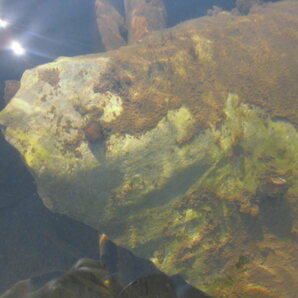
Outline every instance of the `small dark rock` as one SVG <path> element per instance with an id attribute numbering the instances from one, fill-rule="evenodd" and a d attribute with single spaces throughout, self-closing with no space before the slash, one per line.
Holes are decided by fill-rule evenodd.
<path id="1" fill-rule="evenodd" d="M 104 137 L 103 130 L 100 123 L 96 121 L 92 120 L 94 121 L 90 121 L 86 126 L 84 130 L 85 136 L 89 143 L 94 143 L 98 141 L 103 140 Z"/>

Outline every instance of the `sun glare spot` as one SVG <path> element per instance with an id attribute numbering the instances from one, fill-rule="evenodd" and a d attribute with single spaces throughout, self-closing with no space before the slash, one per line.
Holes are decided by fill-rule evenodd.
<path id="1" fill-rule="evenodd" d="M 19 42 L 15 41 L 12 42 L 10 47 L 13 52 L 17 55 L 19 55 L 17 56 L 23 55 L 25 54 L 25 50 Z"/>
<path id="2" fill-rule="evenodd" d="M 0 28 L 5 28 L 10 24 L 8 22 L 2 19 L 0 19 Z"/>

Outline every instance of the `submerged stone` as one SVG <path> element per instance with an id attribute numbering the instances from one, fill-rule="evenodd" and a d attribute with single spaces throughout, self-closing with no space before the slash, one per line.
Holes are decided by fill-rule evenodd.
<path id="1" fill-rule="evenodd" d="M 106 53 L 62 59 L 24 72 L 19 91 L 0 114 L 0 120 L 7 140 L 18 149 L 36 181 L 39 193 L 45 205 L 52 210 L 69 216 L 110 234 L 118 242 L 151 259 L 163 270 L 169 273 L 183 272 L 192 283 L 196 284 L 224 267 L 234 249 L 244 246 L 245 241 L 256 241 L 268 232 L 278 234 L 279 226 L 269 230 L 266 207 L 256 193 L 265 181 L 287 181 L 288 185 L 281 194 L 290 207 L 283 205 L 283 217 L 291 212 L 291 220 L 283 231 L 286 236 L 295 235 L 298 208 L 297 201 L 298 147 L 297 118 L 298 71 L 297 56 L 298 2 L 284 1 L 256 9 L 249 16 L 234 16 L 224 11 L 215 16 L 190 21 L 168 30 L 152 34 L 139 43 Z M 85 131 L 91 123 L 95 123 L 90 134 Z"/>

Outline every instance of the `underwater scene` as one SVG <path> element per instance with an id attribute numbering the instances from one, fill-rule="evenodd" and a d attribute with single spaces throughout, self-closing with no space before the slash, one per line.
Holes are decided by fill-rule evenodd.
<path id="1" fill-rule="evenodd" d="M 263 0 L 0 0 L 0 298 L 204 298 L 298 298 L 298 0 L 267 1 Z"/>

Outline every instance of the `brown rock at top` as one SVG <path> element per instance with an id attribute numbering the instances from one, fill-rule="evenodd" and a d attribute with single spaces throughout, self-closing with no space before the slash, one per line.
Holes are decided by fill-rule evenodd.
<path id="1" fill-rule="evenodd" d="M 128 43 L 132 43 L 139 40 L 149 33 L 166 27 L 166 11 L 162 0 L 144 1 L 146 0 L 123 0 L 124 11 L 122 11 L 118 1 L 97 0 L 95 3 L 98 29 L 104 46 L 106 50 L 116 49 Z"/>
<path id="2" fill-rule="evenodd" d="M 97 24 L 101 39 L 104 46 L 106 50 L 116 49 L 126 44 L 125 36 L 127 31 L 124 18 L 116 8 L 108 1 L 100 0 L 96 0 L 95 4 L 97 19 Z"/>
<path id="3" fill-rule="evenodd" d="M 166 28 L 166 12 L 163 0 L 154 0 L 150 1 L 142 0 L 124 0 L 125 5 L 127 28 L 128 26 L 128 43 L 132 43 L 139 40 L 149 33 L 158 30 Z"/>

